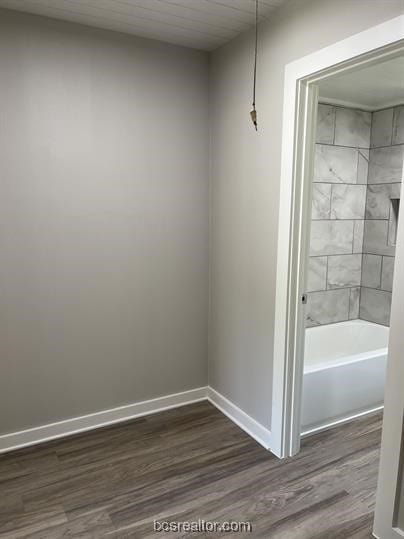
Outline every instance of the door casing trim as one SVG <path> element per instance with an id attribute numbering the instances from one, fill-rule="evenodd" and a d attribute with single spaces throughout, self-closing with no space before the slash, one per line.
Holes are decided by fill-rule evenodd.
<path id="1" fill-rule="evenodd" d="M 404 15 L 401 15 L 288 64 L 285 69 L 280 192 L 279 210 L 274 349 L 273 384 L 271 422 L 271 451 L 280 458 L 292 456 L 300 450 L 300 420 L 303 371 L 304 321 L 304 307 L 299 300 L 305 289 L 308 255 L 308 243 L 310 222 L 309 213 L 317 99 L 317 84 L 323 79 L 390 59 L 404 53 Z"/>

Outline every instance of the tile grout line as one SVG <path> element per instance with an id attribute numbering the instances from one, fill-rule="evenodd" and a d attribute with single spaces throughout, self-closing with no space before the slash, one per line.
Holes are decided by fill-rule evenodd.
<path id="1" fill-rule="evenodd" d="M 394 134 L 394 128 L 395 124 L 396 112 L 397 108 L 394 108 L 393 111 L 392 123 L 391 134 L 391 146 L 393 146 Z"/>
<path id="2" fill-rule="evenodd" d="M 382 255 L 381 266 L 380 273 L 379 288 L 382 289 L 382 280 L 384 264 L 384 258 Z"/>

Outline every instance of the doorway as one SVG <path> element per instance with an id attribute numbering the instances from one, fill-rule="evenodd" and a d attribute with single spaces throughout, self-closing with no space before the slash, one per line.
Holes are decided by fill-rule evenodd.
<path id="1" fill-rule="evenodd" d="M 328 79 L 320 84 L 312 184 L 312 211 L 309 226 L 310 232 L 306 289 L 307 297 L 302 406 L 302 434 L 313 433 L 383 408 L 397 230 L 404 159 L 404 55 L 372 66 Z"/>
<path id="2" fill-rule="evenodd" d="M 272 451 L 280 457 L 292 456 L 299 451 L 302 432 L 308 433 L 374 410 L 383 405 L 383 385 L 388 345 L 390 352 L 386 384 L 387 390 L 374 528 L 375 537 L 390 539 L 403 536 L 403 469 L 403 406 L 402 322 L 404 290 L 401 277 L 404 265 L 404 220 L 399 218 L 404 155 L 404 133 L 397 138 L 397 117 L 404 109 L 404 72 L 401 66 L 397 72 L 401 74 L 398 101 L 389 103 L 385 92 L 382 103 L 370 110 L 363 110 L 363 89 L 358 103 L 336 96 L 337 78 L 351 79 L 344 91 L 355 89 L 352 77 L 402 64 L 404 53 L 404 15 L 288 65 L 285 74 L 285 89 L 278 254 L 272 419 Z M 334 389 L 337 378 L 346 383 L 346 369 L 366 366 L 366 361 L 337 361 L 334 380 L 324 381 L 324 371 L 333 369 L 305 369 L 306 326 L 310 325 L 317 331 L 323 327 L 347 323 L 351 325 L 356 324 L 374 324 L 364 338 L 366 344 L 375 337 L 370 356 L 376 375 L 366 380 L 371 384 L 382 379 L 381 387 L 363 391 L 368 402 L 350 402 L 348 409 L 341 409 L 340 405 L 346 406 L 345 397 L 330 399 L 330 384 Z M 348 178 L 345 160 L 337 180 L 331 176 L 338 168 L 334 155 L 339 152 L 357 157 L 355 175 Z M 359 135 L 355 129 L 348 129 L 351 140 L 341 140 L 341 125 L 354 125 L 359 118 L 366 123 L 369 143 L 351 139 Z M 322 340 L 328 349 L 347 341 L 347 327 L 342 334 L 326 335 Z M 350 392 L 356 400 L 359 386 L 371 371 L 369 361 L 364 371 L 349 373 L 357 377 Z M 394 265 L 396 275 L 391 315 L 392 335 L 388 337 Z M 374 85 L 386 89 L 387 68 Z M 337 254 L 326 250 L 337 244 L 347 252 Z M 317 210 L 325 223 L 311 226 Z M 307 375 L 320 375 L 313 388 Z M 349 264 L 343 264 L 335 257 L 349 256 Z M 336 141 L 336 125 L 337 107 L 339 119 L 339 137 Z M 308 292 L 314 281 L 320 290 Z M 307 397 L 317 396 L 317 397 L 307 407 Z M 323 410 L 325 402 L 332 403 L 331 409 Z M 337 226 L 342 228 L 337 235 L 331 231 Z M 326 259 L 309 261 L 317 255 Z M 317 208 L 311 208 L 317 195 Z M 398 166 L 386 168 L 394 161 Z M 357 328 L 352 328 L 353 335 L 357 336 Z M 397 263 L 394 257 L 397 244 Z M 318 295 L 310 298 L 310 292 Z"/>
<path id="3" fill-rule="evenodd" d="M 404 55 L 404 17 L 399 17 L 288 65 L 285 74 L 285 93 L 284 120 L 278 254 L 275 343 L 274 348 L 274 374 L 272 418 L 272 451 L 280 457 L 291 456 L 299 451 L 301 432 L 302 396 L 304 369 L 304 351 L 307 309 L 306 300 L 310 303 L 310 297 L 306 296 L 309 268 L 311 209 L 312 201 L 315 146 L 318 105 L 322 98 L 321 93 L 328 84 L 334 89 L 336 77 L 345 77 L 398 59 Z M 355 292 L 349 289 L 349 298 L 345 291 L 347 304 L 355 301 Z M 321 104 L 343 109 L 344 102 Z M 360 283 L 348 289 L 362 288 Z M 390 104 L 384 103 L 384 109 Z"/>

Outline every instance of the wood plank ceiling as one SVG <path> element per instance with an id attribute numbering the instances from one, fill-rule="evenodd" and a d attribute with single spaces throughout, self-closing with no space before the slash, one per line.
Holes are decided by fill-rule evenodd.
<path id="1" fill-rule="evenodd" d="M 229 41 L 255 24 L 255 0 L 0 0 L 0 7 L 31 13 L 136 35 L 203 50 L 211 51 Z M 259 0 L 260 20 L 268 18 L 286 0 Z"/>

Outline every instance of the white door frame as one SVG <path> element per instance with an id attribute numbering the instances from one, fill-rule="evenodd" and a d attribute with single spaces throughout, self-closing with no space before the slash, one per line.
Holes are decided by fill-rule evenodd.
<path id="1" fill-rule="evenodd" d="M 391 314 L 392 319 L 389 342 L 389 357 L 386 376 L 386 390 L 381 452 L 375 514 L 374 529 L 373 535 L 382 539 L 404 539 L 404 530 L 399 528 L 398 509 L 404 502 L 404 416 L 404 393 L 403 389 L 404 373 L 404 363 L 402 354 L 404 339 L 402 328 L 402 321 L 404 317 L 404 281 L 398 269 L 404 267 L 404 219 L 400 218 L 398 223 L 397 238 L 401 241 L 397 241 L 395 265 L 396 269 L 393 281 L 393 292 Z M 404 182 L 404 168 L 402 181 Z"/>
<path id="2" fill-rule="evenodd" d="M 276 293 L 276 304 L 271 435 L 271 451 L 281 458 L 293 455 L 300 449 L 300 436 L 301 393 L 303 377 L 304 325 L 304 307 L 299 299 L 305 290 L 308 256 L 309 216 L 312 176 L 312 160 L 314 144 L 315 106 L 317 102 L 317 83 L 328 77 L 379 62 L 402 53 L 404 49 L 404 14 L 357 34 L 286 65 L 285 74 L 279 215 Z"/>

